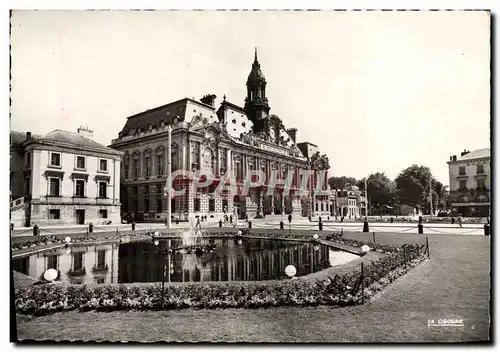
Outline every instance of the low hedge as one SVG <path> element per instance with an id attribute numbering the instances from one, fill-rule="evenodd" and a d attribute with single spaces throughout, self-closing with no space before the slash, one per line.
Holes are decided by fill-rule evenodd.
<path id="1" fill-rule="evenodd" d="M 367 298 L 405 273 L 424 259 L 423 246 L 406 244 L 405 248 L 399 248 L 369 265 L 365 265 L 363 278 L 359 269 L 347 274 L 320 281 L 301 280 L 299 279 L 263 282 L 250 282 L 196 283 L 184 285 L 168 284 L 165 288 L 162 301 L 162 290 L 160 284 L 138 286 L 114 285 L 103 285 L 92 287 L 76 285 L 48 284 L 17 289 L 15 293 L 16 313 L 35 315 L 44 315 L 62 311 L 76 310 L 85 311 L 92 310 L 103 311 L 126 310 L 163 310 L 189 308 L 259 308 L 285 306 L 303 306 L 326 305 L 338 307 L 360 304 L 363 293 L 362 287 L 367 288 L 363 296 Z"/>

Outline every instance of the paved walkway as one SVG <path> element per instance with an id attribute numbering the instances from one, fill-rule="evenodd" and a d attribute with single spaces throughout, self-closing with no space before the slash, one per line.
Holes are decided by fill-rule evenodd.
<path id="1" fill-rule="evenodd" d="M 286 216 L 280 217 L 275 215 L 274 217 L 263 219 L 251 219 L 253 228 L 265 229 L 263 228 L 275 229 L 279 228 L 280 221 L 284 221 L 284 229 L 301 229 L 314 230 L 319 228 L 317 222 L 309 222 L 307 218 L 299 217 L 294 218 L 291 225 L 287 221 Z M 463 224 L 463 228 L 457 224 L 424 223 L 424 234 L 445 234 L 468 235 L 484 235 L 484 226 L 480 224 Z M 386 232 L 409 233 L 418 234 L 417 223 L 376 223 L 374 222 L 369 224 L 370 232 Z M 76 225 L 70 226 L 41 227 L 40 235 L 61 234 L 86 234 L 88 229 L 88 225 Z M 336 222 L 325 222 L 323 225 L 323 231 L 337 231 L 362 232 L 363 228 L 363 222 L 346 222 L 342 223 L 338 221 Z M 131 230 L 131 224 L 113 224 L 109 225 L 100 225 L 94 226 L 94 232 L 110 232 L 126 230 Z M 166 228 L 164 223 L 136 223 L 136 231 L 143 231 L 156 230 L 160 231 Z M 33 234 L 32 228 L 20 228 L 14 230 L 12 236 L 16 237 L 29 236 Z M 215 227 L 219 227 L 219 220 L 210 219 L 202 223 L 202 228 Z M 224 225 L 228 227 L 248 228 L 248 224 L 243 220 L 239 220 L 231 224 Z M 181 222 L 178 224 L 172 223 L 172 229 L 188 229 L 190 225 L 188 222 Z"/>

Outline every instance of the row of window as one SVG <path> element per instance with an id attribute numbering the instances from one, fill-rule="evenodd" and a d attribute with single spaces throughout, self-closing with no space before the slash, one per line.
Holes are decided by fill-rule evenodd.
<path id="1" fill-rule="evenodd" d="M 157 176 L 163 176 L 165 172 L 165 168 L 164 166 L 166 162 L 162 153 L 155 155 L 155 170 Z M 144 165 L 142 169 L 144 170 L 144 177 L 149 177 L 153 176 L 152 167 L 152 161 L 150 155 L 144 155 Z M 132 178 L 137 178 L 141 177 L 141 167 L 139 158 L 134 158 L 132 161 Z M 130 169 L 129 160 L 125 158 L 124 165 L 124 178 L 128 179 L 130 175 Z M 176 170 L 178 168 L 177 159 L 177 154 L 172 152 L 172 160 L 171 166 L 172 170 Z"/>
<path id="2" fill-rule="evenodd" d="M 476 166 L 476 174 L 484 174 L 484 164 L 479 164 L 477 165 Z M 466 175 L 466 170 L 465 166 L 459 166 L 459 175 Z"/>
<path id="3" fill-rule="evenodd" d="M 59 197 L 62 193 L 61 188 L 62 183 L 60 178 L 56 177 L 49 177 L 49 196 Z M 86 190 L 87 186 L 87 182 L 82 179 L 76 179 L 74 183 L 75 184 L 74 191 L 74 197 L 87 197 L 87 192 Z M 98 198 L 107 198 L 107 193 L 108 181 L 97 181 L 98 185 Z"/>
<path id="4" fill-rule="evenodd" d="M 59 168 L 62 167 L 62 162 L 61 153 L 54 152 L 50 152 L 49 167 L 55 167 Z M 87 158 L 84 156 L 76 156 L 75 160 L 75 164 L 74 168 L 80 170 L 86 170 L 87 162 Z M 108 172 L 108 159 L 98 159 L 98 171 L 104 172 Z M 26 161 L 25 165 L 28 170 L 31 166 L 31 153 L 26 153 Z"/>
<path id="5" fill-rule="evenodd" d="M 329 209 L 328 203 L 326 203 L 326 207 L 325 208 L 325 203 L 321 202 L 321 203 L 316 202 L 315 209 L 315 211 L 329 211 L 328 207 Z"/>
<path id="6" fill-rule="evenodd" d="M 49 219 L 56 220 L 60 220 L 61 218 L 61 213 L 60 209 L 49 209 Z M 100 209 L 98 214 L 100 218 L 105 219 L 108 217 L 108 210 L 104 209 Z"/>
<path id="7" fill-rule="evenodd" d="M 484 179 L 477 178 L 477 188 L 480 189 L 484 189 L 486 188 L 485 181 Z M 467 188 L 467 180 L 459 180 L 459 190 L 466 190 Z"/>

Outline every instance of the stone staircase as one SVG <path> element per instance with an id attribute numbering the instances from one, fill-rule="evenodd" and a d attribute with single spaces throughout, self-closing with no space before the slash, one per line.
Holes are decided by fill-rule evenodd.
<path id="1" fill-rule="evenodd" d="M 10 202 L 10 223 L 15 225 L 13 227 L 21 227 L 25 226 L 27 215 L 27 211 L 29 208 L 30 203 L 25 197 L 21 197 Z"/>

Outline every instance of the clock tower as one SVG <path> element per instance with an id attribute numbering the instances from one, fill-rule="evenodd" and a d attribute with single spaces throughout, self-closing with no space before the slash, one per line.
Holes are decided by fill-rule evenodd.
<path id="1" fill-rule="evenodd" d="M 263 74 L 260 68 L 260 64 L 257 57 L 257 49 L 255 49 L 255 56 L 251 71 L 248 77 L 246 85 L 247 85 L 247 95 L 245 102 L 244 110 L 249 118 L 254 124 L 254 132 L 260 132 L 263 128 L 265 124 L 264 121 L 268 116 L 270 109 L 266 95 L 266 85 L 267 83 Z"/>

